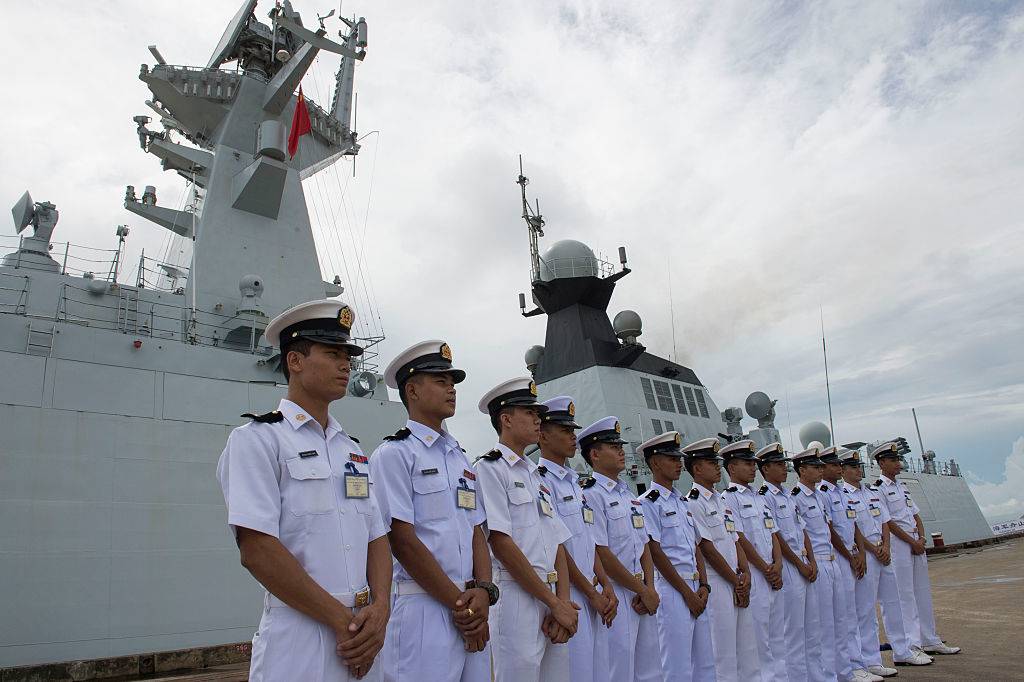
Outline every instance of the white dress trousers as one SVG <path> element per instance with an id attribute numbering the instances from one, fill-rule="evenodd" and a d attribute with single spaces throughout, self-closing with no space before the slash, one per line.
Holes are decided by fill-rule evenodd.
<path id="1" fill-rule="evenodd" d="M 681 594 L 659 575 L 656 581 L 656 587 L 661 599 L 659 609 L 656 615 L 659 626 L 660 658 L 665 682 L 716 682 L 715 653 L 711 635 L 710 618 L 707 608 L 697 619 L 693 618 Z M 699 588 L 697 580 L 687 580 L 687 584 L 695 591 Z"/>
<path id="2" fill-rule="evenodd" d="M 553 644 L 542 632 L 541 627 L 548 608 L 525 591 L 512 579 L 499 581 L 501 596 L 497 604 L 491 609 L 489 621 L 491 632 L 490 644 L 494 655 L 494 681 L 499 682 L 544 682 L 569 679 L 569 653 L 567 644 Z"/>
<path id="3" fill-rule="evenodd" d="M 808 609 L 809 593 L 809 584 L 792 564 L 787 561 L 783 573 L 784 584 L 782 594 L 784 602 L 784 629 L 785 643 L 784 652 L 788 679 L 792 682 L 807 682 L 809 678 L 808 641 L 805 635 L 805 620 Z"/>
<path id="4" fill-rule="evenodd" d="M 386 635 L 386 644 L 377 661 L 382 664 L 384 680 L 436 680 L 446 682 L 490 682 L 490 648 L 474 653 L 466 653 L 463 638 L 455 626 L 451 610 L 427 594 L 410 594 L 392 597 L 392 612 Z"/>
<path id="5" fill-rule="evenodd" d="M 571 589 L 571 600 L 581 607 L 578 616 L 578 629 L 568 643 L 570 662 L 570 682 L 609 682 L 608 665 L 608 643 L 605 633 L 606 629 L 599 615 L 591 606 L 588 600 L 574 585 Z"/>

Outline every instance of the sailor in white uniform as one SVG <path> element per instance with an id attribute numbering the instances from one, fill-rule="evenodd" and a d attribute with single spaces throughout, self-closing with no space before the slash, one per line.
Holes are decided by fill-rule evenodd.
<path id="1" fill-rule="evenodd" d="M 593 469 L 593 482 L 588 482 L 584 492 L 593 505 L 596 551 L 604 569 L 612 580 L 621 607 L 608 634 L 610 680 L 646 682 L 662 679 L 662 675 L 656 615 L 660 601 L 654 585 L 654 567 L 647 545 L 649 539 L 640 502 L 634 499 L 630 490 L 618 477 L 625 467 L 625 457 L 620 423 L 616 417 L 610 416 L 599 420 L 582 430 L 579 435 L 580 452 Z"/>
<path id="2" fill-rule="evenodd" d="M 485 395 L 479 403 L 479 410 L 488 415 L 499 439 L 496 447 L 476 461 L 477 489 L 482 496 L 487 516 L 487 534 L 494 561 L 494 573 L 501 591 L 501 598 L 494 608 L 490 620 L 494 678 L 498 682 L 541 682 L 569 679 L 568 641 L 577 630 L 579 606 L 570 600 L 570 581 L 563 542 L 571 538 L 571 534 L 556 513 L 551 491 L 533 462 L 525 456 L 525 448 L 540 441 L 540 415 L 548 409 L 537 403 L 535 385 L 528 376 L 501 383 Z"/>
<path id="3" fill-rule="evenodd" d="M 764 495 L 779 529 L 776 535 L 784 560 L 782 596 L 785 603 L 784 610 L 785 625 L 783 650 L 789 679 L 793 682 L 805 682 L 810 679 L 807 656 L 808 637 L 817 637 L 817 610 L 811 610 L 812 621 L 805 623 L 805 615 L 811 584 L 817 576 L 817 569 L 806 550 L 808 543 L 806 534 L 795 513 L 795 504 L 789 491 L 783 488 L 788 475 L 787 464 L 789 460 L 781 444 L 776 442 L 757 450 L 758 466 L 765 483 L 759 491 Z"/>
<path id="4" fill-rule="evenodd" d="M 345 396 L 351 368 L 350 358 L 363 352 L 349 337 L 355 314 L 340 299 L 325 299 L 297 305 L 270 321 L 264 336 L 272 346 L 281 348 L 281 364 L 289 390 L 276 411 L 261 415 L 245 415 L 254 421 L 231 432 L 216 469 L 243 564 L 266 589 L 260 626 L 253 640 L 249 679 L 255 682 L 379 679 L 380 665 L 374 661 L 384 642 L 391 584 L 391 554 L 366 459 L 357 443 L 328 412 L 330 403 Z"/>
<path id="5" fill-rule="evenodd" d="M 823 478 L 818 489 L 828 503 L 832 529 L 832 545 L 837 555 L 834 563 L 836 580 L 834 616 L 836 632 L 836 670 L 840 679 L 855 682 L 881 682 L 881 677 L 867 671 L 868 663 L 861 658 L 859 626 L 855 595 L 857 583 L 863 578 L 867 565 L 861 547 L 864 541 L 856 526 L 856 511 L 850 503 L 850 498 L 842 488 L 842 466 L 836 445 L 821 450 L 819 457 L 823 463 Z"/>
<path id="6" fill-rule="evenodd" d="M 875 605 L 879 600 L 888 605 L 884 608 L 891 614 L 900 612 L 894 574 L 891 566 L 890 547 L 890 534 L 887 526 L 888 512 L 876 488 L 862 485 L 864 474 L 858 451 L 843 448 L 837 453 L 842 465 L 843 489 L 856 516 L 855 520 L 862 543 L 862 551 L 866 560 L 864 577 L 856 582 L 855 593 L 861 661 L 866 664 L 868 672 L 881 677 L 889 677 L 897 674 L 897 670 L 883 665 L 879 650 L 879 631 Z M 902 623 L 898 620 L 886 622 L 886 630 L 895 657 L 913 658 L 902 632 Z"/>
<path id="7" fill-rule="evenodd" d="M 960 647 L 946 645 L 936 633 L 926 555 L 924 528 L 917 505 L 913 501 L 904 483 L 895 479 L 903 466 L 895 443 L 888 443 L 875 449 L 872 453 L 881 470 L 881 477 L 875 483 L 890 512 L 889 526 L 893 537 L 891 546 L 892 560 L 906 633 L 913 647 L 918 647 L 927 655 L 948 655 L 960 653 Z"/>
<path id="8" fill-rule="evenodd" d="M 608 653 L 607 632 L 616 615 L 618 603 L 614 590 L 596 555 L 593 509 L 575 471 L 566 465 L 566 460 L 574 456 L 577 446 L 576 429 L 581 428 L 575 421 L 575 404 L 570 396 L 560 396 L 542 403 L 548 409 L 542 416 L 538 470 L 551 491 L 556 512 L 573 536 L 564 543 L 572 587 L 570 592 L 572 601 L 581 606 L 576 634 L 569 640 L 570 667 L 569 680 L 573 682 L 604 682 L 608 680 Z"/>
<path id="9" fill-rule="evenodd" d="M 805 623 L 817 619 L 817 627 L 805 629 L 807 645 L 808 671 L 810 680 L 838 681 L 836 669 L 836 636 L 834 620 L 836 571 L 834 562 L 836 558 L 832 544 L 828 501 L 818 490 L 824 466 L 818 457 L 819 448 L 811 447 L 793 456 L 794 466 L 800 481 L 791 491 L 792 499 L 796 507 L 797 516 L 807 535 L 809 543 L 808 558 L 814 561 L 818 571 L 816 579 L 811 584 L 805 610 Z"/>
<path id="10" fill-rule="evenodd" d="M 706 438 L 683 447 L 684 464 L 695 483 L 688 495 L 688 506 L 701 539 L 698 546 L 711 569 L 708 573 L 711 592 L 708 605 L 716 660 L 716 677 L 720 682 L 761 680 L 761 669 L 750 609 L 751 578 L 746 557 L 738 542 L 737 523 L 734 514 L 714 487 L 721 479 L 719 451 L 721 446 L 717 438 Z"/>
<path id="11" fill-rule="evenodd" d="M 639 449 L 652 473 L 652 487 L 640 496 L 647 532 L 650 538 L 648 545 L 657 573 L 655 585 L 661 599 L 657 615 L 661 664 L 665 682 L 712 682 L 716 679 L 714 651 L 707 608 L 710 591 L 703 556 L 696 548 L 700 539 L 686 500 L 673 486 L 682 473 L 681 435 L 674 430 L 654 437 L 640 445 Z"/>
<path id="12" fill-rule="evenodd" d="M 382 443 L 370 458 L 370 468 L 384 516 L 391 528 L 389 536 L 395 560 L 392 611 L 383 657 L 384 682 L 418 682 L 424 679 L 452 682 L 490 682 L 488 611 L 499 595 L 492 578 L 490 557 L 483 529 L 485 518 L 484 507 L 476 492 L 476 475 L 458 442 L 444 427 L 444 421 L 456 413 L 456 387 L 467 375 L 452 365 L 452 349 L 442 340 L 431 340 L 416 344 L 399 354 L 384 371 L 385 384 L 397 391 L 410 416 L 405 426 Z"/>
<path id="13" fill-rule="evenodd" d="M 785 628 L 784 599 L 781 595 L 783 563 L 781 546 L 777 537 L 778 529 L 776 521 L 763 493 L 759 494 L 752 487 L 756 474 L 756 446 L 752 440 L 741 440 L 722 447 L 720 453 L 731 484 L 722 495 L 728 509 L 734 512 L 739 540 L 751 569 L 752 580 L 750 608 L 763 676 L 764 680 L 783 681 L 788 680 L 785 656 L 784 632 Z"/>

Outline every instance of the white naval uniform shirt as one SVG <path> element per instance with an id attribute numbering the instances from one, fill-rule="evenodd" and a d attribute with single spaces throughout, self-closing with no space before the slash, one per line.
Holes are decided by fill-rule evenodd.
<path id="1" fill-rule="evenodd" d="M 887 506 L 892 521 L 913 537 L 917 537 L 917 525 L 914 516 L 919 513 L 919 509 L 911 498 L 906 486 L 903 482 L 898 480 L 894 481 L 882 475 L 876 484 L 881 495 Z"/>
<path id="2" fill-rule="evenodd" d="M 346 475 L 363 476 L 368 474 L 367 458 L 334 418 L 329 417 L 326 435 L 318 422 L 297 404 L 284 398 L 278 408 L 285 418 L 275 423 L 252 422 L 232 430 L 218 464 L 217 476 L 223 490 L 230 526 L 247 528 L 276 537 L 319 585 L 332 594 L 356 593 L 366 587 L 367 544 L 387 534 L 387 528 L 377 507 L 375 486 L 368 480 L 369 497 L 346 498 Z"/>
<path id="3" fill-rule="evenodd" d="M 594 529 L 594 537 L 596 545 L 607 547 L 630 573 L 642 573 L 641 558 L 648 539 L 641 503 L 633 498 L 629 489 L 621 480 L 614 480 L 595 471 L 593 475 L 595 482 L 587 491 L 588 499 L 592 499 L 595 518 Z"/>
<path id="4" fill-rule="evenodd" d="M 461 590 L 466 581 L 473 579 L 473 529 L 486 519 L 481 497 L 476 494 L 476 475 L 458 442 L 446 431 L 439 432 L 410 419 L 405 426 L 411 434 L 402 439 L 385 440 L 369 460 L 383 516 L 389 523 L 393 518 L 414 525 L 415 534 L 437 561 L 443 571 Z M 396 582 L 413 580 L 406 569 L 395 559 L 394 572 Z"/>
<path id="5" fill-rule="evenodd" d="M 817 555 L 833 555 L 833 549 L 831 539 L 829 511 L 825 506 L 824 496 L 809 488 L 802 483 L 798 483 L 791 497 L 796 507 L 796 513 L 802 527 L 806 532 L 811 542 L 812 552 Z"/>
<path id="6" fill-rule="evenodd" d="M 844 489 L 849 498 L 851 507 L 857 512 L 856 523 L 865 539 L 872 543 L 876 544 L 882 540 L 882 525 L 889 521 L 890 517 L 887 506 L 881 499 L 881 494 L 876 487 L 862 484 L 858 489 L 844 481 Z"/>
<path id="7" fill-rule="evenodd" d="M 804 544 L 803 529 L 796 515 L 795 502 L 787 491 L 771 483 L 767 483 L 762 487 L 765 491 L 765 499 L 777 524 L 780 539 L 785 541 L 792 551 L 799 556 L 804 553 Z"/>
<path id="8" fill-rule="evenodd" d="M 483 498 L 487 516 L 486 526 L 488 531 L 502 532 L 510 537 L 540 576 L 555 570 L 555 562 L 558 546 L 570 538 L 571 534 L 552 507 L 550 490 L 536 471 L 537 465 L 527 458 L 521 457 L 499 442 L 494 448 L 502 457 L 492 461 L 482 458 L 476 462 L 478 489 Z M 502 563 L 491 554 L 496 566 L 504 570 Z"/>
<path id="9" fill-rule="evenodd" d="M 851 549 L 855 543 L 856 511 L 849 502 L 849 497 L 840 486 L 823 480 L 819 488 L 829 503 L 829 512 L 832 525 L 847 549 Z"/>
<path id="10" fill-rule="evenodd" d="M 707 539 L 713 543 L 716 549 L 730 566 L 735 568 L 737 564 L 736 542 L 738 538 L 735 517 L 718 492 L 711 491 L 695 483 L 688 497 L 688 507 L 692 513 L 694 524 L 701 538 Z"/>
<path id="11" fill-rule="evenodd" d="M 770 565 L 773 560 L 773 546 L 772 535 L 778 532 L 778 526 L 765 498 L 751 488 L 735 483 L 721 495 L 727 507 L 735 513 L 734 517 L 737 521 L 737 528 L 754 547 L 760 558 Z"/>
<path id="12" fill-rule="evenodd" d="M 639 497 L 643 511 L 647 533 L 652 540 L 658 542 L 663 552 L 682 578 L 690 580 L 697 579 L 696 549 L 701 537 L 697 530 L 685 499 L 674 489 L 669 489 L 653 481 L 650 489 Z M 658 500 L 651 501 L 651 491 L 658 491 Z"/>
<path id="13" fill-rule="evenodd" d="M 589 581 L 593 582 L 596 547 L 593 534 L 594 520 L 593 509 L 579 483 L 576 472 L 542 457 L 538 461 L 538 468 L 543 467 L 546 471 L 541 478 L 550 490 L 557 514 L 572 535 L 564 545 L 580 571 Z"/>

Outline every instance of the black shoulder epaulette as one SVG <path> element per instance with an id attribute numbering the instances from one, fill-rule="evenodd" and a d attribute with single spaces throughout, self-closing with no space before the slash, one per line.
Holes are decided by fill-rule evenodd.
<path id="1" fill-rule="evenodd" d="M 800 491 L 800 490 L 799 486 L 796 486 L 792 489 L 791 494 L 792 495 L 797 495 Z"/>
<path id="2" fill-rule="evenodd" d="M 820 486 L 820 490 L 824 492 L 827 492 L 828 489 L 826 485 L 823 484 Z"/>
<path id="3" fill-rule="evenodd" d="M 387 441 L 403 440 L 411 435 L 411 431 L 406 427 L 401 427 L 395 434 L 386 436 L 382 440 Z"/>
<path id="4" fill-rule="evenodd" d="M 464 453 L 468 452 L 463 448 L 460 447 L 460 450 Z"/>
<path id="5" fill-rule="evenodd" d="M 879 490 L 878 489 L 877 485 L 872 485 L 870 484 L 867 486 L 869 490 L 875 491 Z"/>
<path id="6" fill-rule="evenodd" d="M 693 499 L 698 499 L 698 498 L 700 494 L 696 488 L 692 489 L 688 495 L 688 498 Z"/>
<path id="7" fill-rule="evenodd" d="M 767 485 L 763 485 L 758 491 L 760 495 L 765 495 L 768 491 L 768 487 Z"/>
<path id="8" fill-rule="evenodd" d="M 250 419 L 254 422 L 261 423 L 276 423 L 282 421 L 284 418 L 284 414 L 276 410 L 264 414 L 258 415 L 250 413 L 241 414 L 241 417 Z"/>
<path id="9" fill-rule="evenodd" d="M 874 485 L 876 486 L 880 486 L 882 485 L 882 481 L 883 480 L 879 479 L 875 481 Z"/>
<path id="10" fill-rule="evenodd" d="M 580 484 L 582 489 L 588 489 L 592 487 L 596 484 L 596 479 L 593 477 L 588 477 Z"/>
<path id="11" fill-rule="evenodd" d="M 537 467 L 537 471 L 541 476 L 545 476 L 547 472 L 547 470 L 545 466 L 541 465 Z"/>
<path id="12" fill-rule="evenodd" d="M 737 487 L 735 486 L 731 486 L 727 488 L 727 492 L 735 492 L 737 491 Z"/>
<path id="13" fill-rule="evenodd" d="M 345 434 L 347 435 L 349 439 L 358 444 L 360 441 L 358 438 L 350 434 Z"/>
<path id="14" fill-rule="evenodd" d="M 660 496 L 660 491 L 651 487 L 642 497 L 654 502 L 658 500 Z"/>
<path id="15" fill-rule="evenodd" d="M 476 461 L 483 460 L 491 462 L 499 460 L 502 456 L 500 451 L 496 450 L 493 450 L 478 457 Z"/>

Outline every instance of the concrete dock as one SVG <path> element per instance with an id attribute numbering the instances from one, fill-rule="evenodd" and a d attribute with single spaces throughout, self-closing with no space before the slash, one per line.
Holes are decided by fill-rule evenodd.
<path id="1" fill-rule="evenodd" d="M 992 682 L 1024 679 L 1024 647 L 1019 636 L 1024 630 L 1024 537 L 1008 541 L 979 548 L 931 556 L 929 562 L 936 622 L 939 635 L 950 644 L 962 647 L 963 651 L 958 655 L 937 657 L 933 665 L 922 667 L 900 667 L 898 680 L 986 680 Z M 885 654 L 886 663 L 891 665 L 891 655 Z"/>

